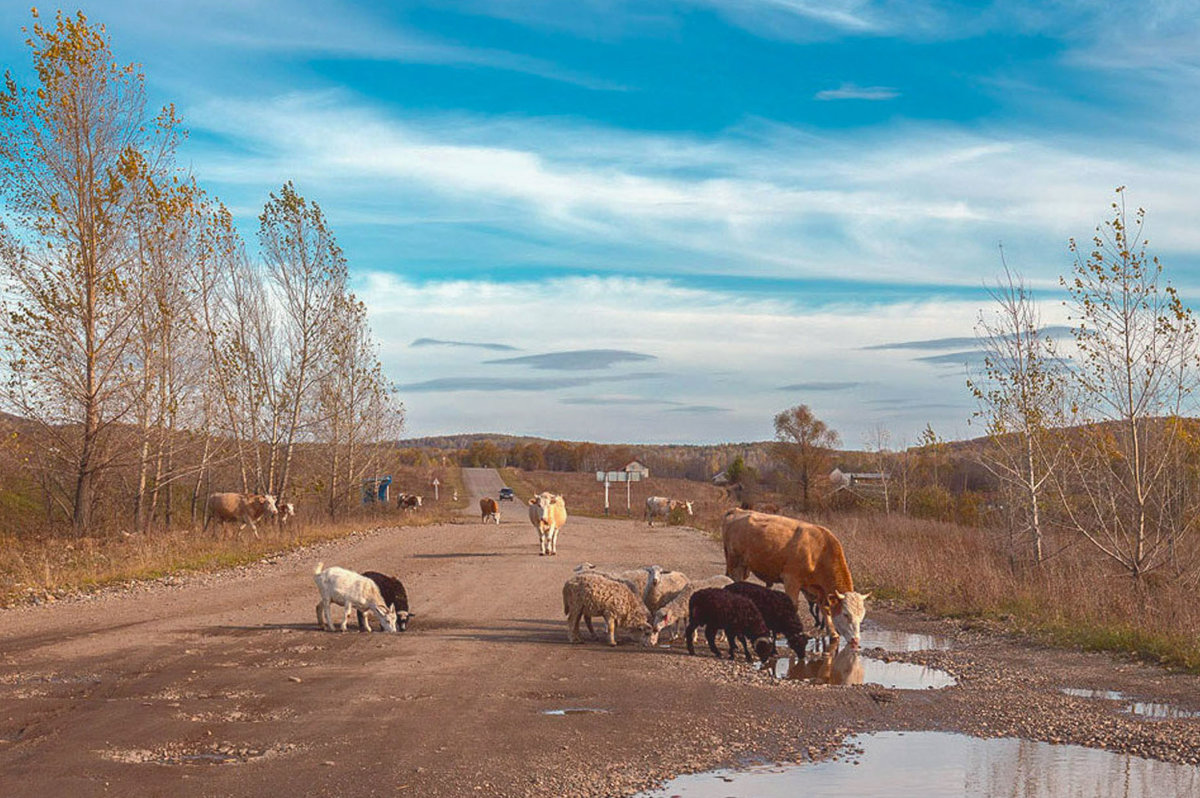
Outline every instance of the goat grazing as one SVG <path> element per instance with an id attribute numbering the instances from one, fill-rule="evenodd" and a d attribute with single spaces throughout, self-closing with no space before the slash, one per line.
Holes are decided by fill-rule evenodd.
<path id="1" fill-rule="evenodd" d="M 313 577 L 322 598 L 316 607 L 319 628 L 333 632 L 331 604 L 335 603 L 344 607 L 345 611 L 339 630 L 345 633 L 351 610 L 368 610 L 375 615 L 384 630 L 394 633 L 397 629 L 397 615 L 394 607 L 387 606 L 378 587 L 374 581 L 350 570 L 334 566 L 326 568 L 320 561 L 314 568 Z M 370 631 L 369 624 L 365 630 Z"/>
<path id="2" fill-rule="evenodd" d="M 375 583 L 381 593 L 384 605 L 393 608 L 396 614 L 396 631 L 401 632 L 406 631 L 408 621 L 416 614 L 409 611 L 409 604 L 406 591 L 401 581 L 397 578 L 373 571 L 365 571 L 362 575 Z M 356 610 L 360 630 L 365 629 L 369 631 L 369 618 L 365 616 L 362 610 Z"/>

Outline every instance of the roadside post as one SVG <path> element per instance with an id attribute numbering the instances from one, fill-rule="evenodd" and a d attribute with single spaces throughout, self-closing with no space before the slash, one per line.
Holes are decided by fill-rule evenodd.
<path id="1" fill-rule="evenodd" d="M 612 482 L 626 482 L 627 492 L 627 514 L 631 514 L 631 487 L 630 483 L 640 481 L 642 474 L 636 471 L 631 472 L 621 471 L 596 471 L 597 481 L 604 483 L 604 513 L 607 517 L 610 513 L 609 487 Z"/>
<path id="2" fill-rule="evenodd" d="M 435 501 L 439 501 L 439 492 L 440 480 L 435 476 L 432 481 L 432 486 L 434 490 L 435 496 Z"/>

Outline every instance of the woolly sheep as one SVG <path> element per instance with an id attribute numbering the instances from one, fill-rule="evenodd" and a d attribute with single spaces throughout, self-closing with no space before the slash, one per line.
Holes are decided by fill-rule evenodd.
<path id="1" fill-rule="evenodd" d="M 660 639 L 670 640 L 678 636 L 687 624 L 689 616 L 689 600 L 695 591 L 707 588 L 723 588 L 733 583 L 732 579 L 722 574 L 689 583 L 681 590 L 674 594 L 666 596 L 664 602 L 654 613 L 652 623 L 651 644 L 656 645 Z"/>
<path id="2" fill-rule="evenodd" d="M 339 630 L 345 633 L 351 609 L 365 609 L 371 611 L 386 631 L 395 632 L 397 628 L 395 608 L 386 605 L 378 587 L 371 579 L 349 570 L 334 566 L 327 568 L 320 561 L 314 568 L 313 577 L 322 598 L 316 607 L 319 628 L 330 631 L 334 630 L 330 604 L 335 603 L 344 607 L 345 611 Z"/>
<path id="3" fill-rule="evenodd" d="M 645 602 L 649 611 L 653 614 L 672 598 L 687 587 L 690 579 L 681 571 L 661 571 L 653 582 L 647 585 L 645 593 Z"/>
<path id="4" fill-rule="evenodd" d="M 591 616 L 604 616 L 609 646 L 616 646 L 616 628 L 621 627 L 642 633 L 643 645 L 651 631 L 649 614 L 645 606 L 626 584 L 597 574 L 583 573 L 568 579 L 563 586 L 563 606 L 567 621 L 569 643 L 582 642 L 579 632 L 580 618 L 586 618 L 589 629 L 595 637 L 590 620 Z"/>
<path id="5" fill-rule="evenodd" d="M 700 626 L 704 626 L 707 641 L 710 649 L 716 657 L 721 657 L 715 641 L 717 630 L 723 629 L 729 642 L 729 658 L 734 659 L 736 655 L 736 642 L 740 640 L 748 662 L 753 660 L 747 638 L 753 639 L 754 650 L 762 662 L 766 662 L 775 652 L 774 638 L 754 603 L 748 598 L 721 588 L 706 588 L 694 592 L 689 601 L 689 619 L 686 631 L 689 654 L 694 654 L 693 633 Z"/>
<path id="6" fill-rule="evenodd" d="M 662 566 L 654 565 L 619 571 L 610 571 L 598 569 L 595 565 L 585 562 L 575 567 L 574 573 L 578 574 L 589 573 L 625 583 L 649 608 L 648 603 L 650 592 L 663 572 Z"/>

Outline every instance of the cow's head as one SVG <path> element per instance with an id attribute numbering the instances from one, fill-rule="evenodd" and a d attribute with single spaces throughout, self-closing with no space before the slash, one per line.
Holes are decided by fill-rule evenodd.
<path id="1" fill-rule="evenodd" d="M 834 592 L 833 617 L 834 625 L 839 635 L 847 639 L 851 647 L 856 648 L 860 645 L 861 631 L 861 623 L 865 615 L 865 601 L 870 597 L 870 593 L 862 594 L 852 591 L 846 593 Z"/>
<path id="2" fill-rule="evenodd" d="M 553 496 L 546 491 L 531 498 L 529 501 L 531 516 L 535 518 L 540 522 L 549 522 L 549 509 L 553 501 Z"/>
<path id="3" fill-rule="evenodd" d="M 260 511 L 261 515 L 273 517 L 277 515 L 279 511 L 276 502 L 276 496 L 269 494 L 263 494 L 255 497 L 255 504 Z"/>

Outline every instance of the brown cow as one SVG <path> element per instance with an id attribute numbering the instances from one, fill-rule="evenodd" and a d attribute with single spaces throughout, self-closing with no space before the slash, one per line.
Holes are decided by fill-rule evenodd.
<path id="1" fill-rule="evenodd" d="M 214 519 L 220 523 L 223 537 L 226 523 L 241 521 L 238 532 L 242 531 L 248 523 L 258 538 L 256 523 L 264 517 L 275 517 L 278 513 L 275 496 L 267 494 L 214 493 L 207 497 L 205 531 Z"/>
<path id="2" fill-rule="evenodd" d="M 483 497 L 479 501 L 482 520 L 483 524 L 493 519 L 498 526 L 500 523 L 499 508 L 496 500 L 490 497 Z"/>
<path id="3" fill-rule="evenodd" d="M 397 505 L 399 509 L 406 511 L 413 511 L 422 506 L 422 496 L 413 494 L 400 493 L 398 498 Z"/>
<path id="4" fill-rule="evenodd" d="M 798 605 L 802 592 L 823 610 L 830 641 L 836 651 L 840 633 L 848 637 L 851 647 L 859 646 L 861 622 L 865 614 L 865 600 L 871 595 L 855 593 L 851 575 L 840 543 L 831 531 L 823 527 L 786 517 L 741 510 L 729 510 L 724 517 L 722 532 L 727 575 L 736 580 L 744 580 L 752 573 L 768 585 L 782 583 L 785 591 Z"/>

